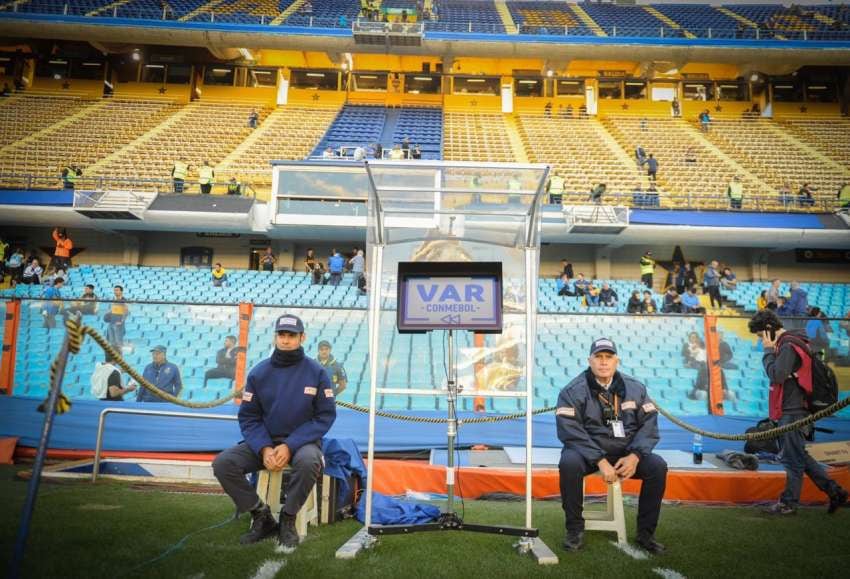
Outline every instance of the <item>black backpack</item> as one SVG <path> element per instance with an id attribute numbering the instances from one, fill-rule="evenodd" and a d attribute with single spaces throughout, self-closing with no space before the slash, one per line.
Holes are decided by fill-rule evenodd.
<path id="1" fill-rule="evenodd" d="M 812 391 L 807 396 L 808 409 L 814 413 L 838 402 L 838 385 L 837 378 L 834 372 L 817 354 L 813 353 L 807 341 L 797 336 L 788 335 L 786 339 L 803 350 L 811 358 L 812 382 Z"/>
<path id="2" fill-rule="evenodd" d="M 775 454 L 779 454 L 779 446 L 777 438 L 763 440 L 747 440 L 745 444 L 744 451 L 749 454 L 756 454 L 760 452 Z M 768 418 L 758 422 L 756 426 L 744 430 L 747 434 L 769 430 L 775 428 L 778 424 L 772 420 Z"/>

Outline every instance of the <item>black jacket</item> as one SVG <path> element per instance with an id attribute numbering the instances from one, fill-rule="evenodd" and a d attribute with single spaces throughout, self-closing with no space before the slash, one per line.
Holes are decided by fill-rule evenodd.
<path id="1" fill-rule="evenodd" d="M 659 440 L 657 421 L 658 413 L 643 384 L 630 376 L 617 372 L 609 390 L 621 397 L 620 408 L 620 419 L 624 424 L 625 438 L 614 438 L 611 427 L 604 422 L 602 406 L 596 394 L 601 390 L 589 369 L 570 382 L 559 394 L 556 413 L 557 434 L 564 446 L 578 452 L 590 465 L 595 465 L 606 455 L 625 455 L 633 452 L 642 457 L 649 455 Z"/>
<path id="2" fill-rule="evenodd" d="M 794 374 L 800 368 L 802 361 L 789 341 L 780 339 L 778 343 L 779 347 L 777 352 L 772 348 L 764 348 L 763 366 L 771 384 L 782 384 L 782 413 L 807 413 L 805 395 Z M 787 331 L 786 333 L 801 339 L 805 340 L 805 333 L 801 331 Z"/>

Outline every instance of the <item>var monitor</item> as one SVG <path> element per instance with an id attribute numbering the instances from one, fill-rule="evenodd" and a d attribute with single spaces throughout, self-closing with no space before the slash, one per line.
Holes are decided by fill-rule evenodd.
<path id="1" fill-rule="evenodd" d="M 486 333 L 502 333 L 502 264 L 498 262 L 398 262 L 398 298 L 397 321 L 398 331 L 402 333 L 421 332 L 433 330 L 465 330 Z"/>

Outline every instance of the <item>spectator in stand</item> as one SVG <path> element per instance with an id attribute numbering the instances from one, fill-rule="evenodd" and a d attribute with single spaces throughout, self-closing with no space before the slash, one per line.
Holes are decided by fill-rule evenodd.
<path id="1" fill-rule="evenodd" d="M 331 146 L 327 146 L 322 155 L 323 160 L 324 159 L 334 159 L 336 155 L 335 154 L 333 149 Z"/>
<path id="2" fill-rule="evenodd" d="M 264 254 L 261 256 L 260 261 L 261 270 L 268 272 L 273 272 L 275 264 L 277 260 L 273 252 L 271 247 L 267 247 Z"/>
<path id="3" fill-rule="evenodd" d="M 404 158 L 408 158 L 411 156 L 409 155 L 410 149 L 410 142 L 409 137 L 405 136 L 401 144 L 401 148 L 403 152 Z"/>
<path id="4" fill-rule="evenodd" d="M 327 271 L 323 263 L 317 261 L 315 266 L 312 271 L 312 281 L 313 285 L 324 285 L 326 280 L 326 275 Z"/>
<path id="5" fill-rule="evenodd" d="M 709 295 L 711 307 L 722 307 L 722 297 L 720 293 L 720 275 L 718 271 L 719 264 L 717 260 L 712 260 L 706 269 L 703 275 L 703 285 L 707 294 Z"/>
<path id="6" fill-rule="evenodd" d="M 104 321 L 108 324 L 106 337 L 108 342 L 119 351 L 122 349 L 125 332 L 125 325 L 126 319 L 129 313 L 129 309 L 125 303 L 122 285 L 116 285 L 113 290 L 114 296 L 113 302 L 110 306 L 110 311 L 104 315 Z"/>
<path id="7" fill-rule="evenodd" d="M 632 314 L 638 314 L 642 312 L 642 301 L 639 290 L 634 290 L 628 302 L 627 307 L 627 313 Z"/>
<path id="8" fill-rule="evenodd" d="M 820 354 L 822 359 L 827 359 L 829 352 L 829 337 L 828 335 L 829 327 L 822 312 L 817 306 L 813 306 L 809 312 L 810 318 L 806 324 L 805 329 L 806 334 L 810 342 L 809 344 L 813 353 Z"/>
<path id="9" fill-rule="evenodd" d="M 639 145 L 635 149 L 635 155 L 636 161 L 639 167 L 641 167 L 646 163 L 647 159 L 647 155 L 644 148 Z"/>
<path id="10" fill-rule="evenodd" d="M 330 379 L 335 398 L 346 389 L 347 383 L 347 375 L 342 364 L 338 362 L 332 354 L 331 344 L 327 340 L 323 340 L 318 343 L 318 354 L 316 360 L 326 371 Z"/>
<path id="11" fill-rule="evenodd" d="M 56 245 L 53 258 L 51 264 L 52 269 L 61 269 L 68 271 L 71 266 L 71 252 L 73 248 L 73 241 L 68 237 L 66 229 L 54 228 L 52 235 Z"/>
<path id="12" fill-rule="evenodd" d="M 683 313 L 683 308 L 681 298 L 675 289 L 670 285 L 665 293 L 662 309 L 662 313 Z"/>
<path id="13" fill-rule="evenodd" d="M 735 175 L 728 185 L 727 188 L 727 195 L 730 201 L 730 208 L 735 209 L 741 209 L 744 193 L 743 184 L 739 175 Z"/>
<path id="14" fill-rule="evenodd" d="M 705 314 L 705 309 L 701 307 L 695 288 L 692 286 L 687 288 L 686 292 L 681 296 L 681 300 L 683 308 L 683 313 L 688 314 Z"/>
<path id="15" fill-rule="evenodd" d="M 210 194 L 213 186 L 215 183 L 215 174 L 214 169 L 210 166 L 209 161 L 205 160 L 200 168 L 198 168 L 198 181 L 201 194 Z"/>
<path id="16" fill-rule="evenodd" d="M 583 273 L 579 273 L 578 277 L 574 283 L 574 295 L 581 297 L 585 296 L 589 288 L 590 283 L 585 277 Z"/>
<path id="17" fill-rule="evenodd" d="M 179 368 L 167 360 L 167 348 L 161 344 L 151 349 L 152 363 L 148 364 L 144 370 L 143 377 L 160 390 L 175 397 L 179 397 L 183 387 Z M 136 402 L 167 402 L 146 388 L 138 388 Z"/>
<path id="18" fill-rule="evenodd" d="M 797 197 L 797 202 L 800 207 L 813 207 L 816 202 L 812 194 L 818 190 L 810 186 L 809 182 L 804 182 L 798 192 Z"/>
<path id="19" fill-rule="evenodd" d="M 708 400 L 709 378 L 707 364 L 707 355 L 705 345 L 698 333 L 692 331 L 688 336 L 688 340 L 683 346 L 681 351 L 684 365 L 687 368 L 697 369 L 698 373 L 690 391 L 688 397 L 694 400 Z"/>
<path id="20" fill-rule="evenodd" d="M 215 266 L 211 272 L 211 279 L 213 287 L 221 287 L 226 285 L 227 279 L 227 275 L 225 270 L 220 263 L 216 263 Z"/>
<path id="21" fill-rule="evenodd" d="M 674 118 L 676 118 L 680 117 L 681 113 L 680 109 L 680 105 L 677 99 L 675 98 L 674 98 L 671 103 L 671 113 Z"/>
<path id="22" fill-rule="evenodd" d="M 685 262 L 680 269 L 676 281 L 676 287 L 677 291 L 680 295 L 684 295 L 687 290 L 696 286 L 696 274 L 691 266 L 690 262 Z"/>
<path id="23" fill-rule="evenodd" d="M 616 307 L 618 300 L 618 296 L 615 290 L 613 290 L 607 282 L 603 283 L 602 287 L 599 293 L 599 305 L 606 307 Z"/>
<path id="24" fill-rule="evenodd" d="M 380 159 L 379 160 L 383 158 L 383 148 L 380 142 L 376 142 L 373 146 L 374 155 L 376 159 Z"/>
<path id="25" fill-rule="evenodd" d="M 83 173 L 81 168 L 73 164 L 68 163 L 62 170 L 61 175 L 63 183 L 63 188 L 72 190 L 75 189 L 76 179 L 81 176 Z"/>
<path id="26" fill-rule="evenodd" d="M 845 209 L 850 208 L 850 183 L 844 182 L 839 188 L 836 195 L 837 199 L 838 199 L 840 208 Z"/>
<path id="27" fill-rule="evenodd" d="M 657 160 L 654 158 L 654 154 L 650 153 L 646 161 L 647 171 L 647 176 L 651 182 L 656 182 L 656 178 L 659 164 Z"/>
<path id="28" fill-rule="evenodd" d="M 21 282 L 26 285 L 40 285 L 43 272 L 43 269 L 38 260 L 34 258 L 30 262 L 28 266 L 24 268 Z"/>
<path id="29" fill-rule="evenodd" d="M 90 379 L 91 389 L 92 393 L 100 400 L 114 402 L 119 401 L 123 401 L 123 395 L 136 390 L 137 386 L 135 384 L 131 384 L 126 387 L 122 387 L 122 377 L 120 369 L 110 355 L 106 354 L 104 363 L 97 365 Z"/>
<path id="30" fill-rule="evenodd" d="M 705 109 L 699 116 L 699 121 L 701 129 L 704 133 L 708 133 L 710 129 L 711 119 L 708 109 Z"/>
<path id="31" fill-rule="evenodd" d="M 20 248 L 16 248 L 10 257 L 6 260 L 5 271 L 9 274 L 10 278 L 11 287 L 15 287 L 19 282 L 20 284 L 22 280 L 24 257 L 24 253 Z"/>
<path id="32" fill-rule="evenodd" d="M 737 286 L 737 280 L 736 276 L 729 267 L 724 267 L 720 282 L 723 288 L 730 291 L 734 291 Z"/>
<path id="33" fill-rule="evenodd" d="M 792 281 L 790 285 L 791 291 L 789 299 L 787 303 L 787 315 L 798 317 L 803 317 L 808 315 L 808 307 L 807 292 L 801 288 L 800 283 L 796 281 Z"/>
<path id="34" fill-rule="evenodd" d="M 259 114 L 255 108 L 251 110 L 248 116 L 247 126 L 252 129 L 257 128 L 259 119 Z"/>
<path id="35" fill-rule="evenodd" d="M 573 296 L 576 294 L 570 290 L 570 280 L 567 274 L 562 274 L 556 281 L 556 288 L 558 296 Z"/>
<path id="36" fill-rule="evenodd" d="M 420 146 L 421 145 L 416 144 L 413 148 L 410 153 L 410 158 L 416 160 L 420 160 L 422 157 L 422 152 Z"/>
<path id="37" fill-rule="evenodd" d="M 365 265 L 365 259 L 363 250 L 356 248 L 354 256 L 350 258 L 349 263 L 350 269 L 353 275 L 352 285 L 358 285 L 360 277 L 364 275 Z"/>
<path id="38" fill-rule="evenodd" d="M 184 160 L 178 160 L 174 162 L 171 174 L 173 185 L 173 192 L 176 194 L 182 194 L 184 189 L 185 180 L 188 174 L 190 167 Z"/>
<path id="39" fill-rule="evenodd" d="M 73 302 L 70 308 L 66 311 L 66 315 L 76 314 L 81 315 L 96 315 L 98 306 L 97 302 L 97 298 L 94 292 L 94 285 L 90 284 L 86 284 L 83 292 L 78 299 L 79 300 Z"/>
<path id="40" fill-rule="evenodd" d="M 762 290 L 759 296 L 756 301 L 756 306 L 758 312 L 768 307 L 767 294 L 767 290 Z"/>
<path id="41" fill-rule="evenodd" d="M 566 258 L 561 260 L 562 274 L 566 274 L 568 281 L 573 279 L 575 277 L 573 271 L 573 266 Z"/>
<path id="42" fill-rule="evenodd" d="M 599 299 L 600 291 L 598 287 L 590 281 L 585 298 L 585 302 L 588 307 L 594 307 L 599 306 Z"/>
<path id="43" fill-rule="evenodd" d="M 588 199 L 590 201 L 597 205 L 602 203 L 603 197 L 607 189 L 607 185 L 604 183 L 600 183 L 591 189 Z"/>
<path id="44" fill-rule="evenodd" d="M 657 313 L 657 307 L 655 302 L 650 291 L 643 291 L 643 299 L 641 312 L 645 314 L 653 314 Z"/>
<path id="45" fill-rule="evenodd" d="M 63 303 L 62 300 L 61 290 L 64 285 L 64 278 L 56 278 L 53 283 L 44 290 L 43 295 L 44 302 L 41 309 L 41 313 L 43 317 L 43 328 L 52 329 L 56 327 L 55 316 L 61 312 Z"/>
<path id="46" fill-rule="evenodd" d="M 330 274 L 329 285 L 336 286 L 340 285 L 345 265 L 345 258 L 334 248 L 332 250 L 331 255 L 328 260 L 328 269 Z"/>
<path id="47" fill-rule="evenodd" d="M 353 155 L 353 161 L 362 161 L 366 156 L 366 149 L 362 145 L 358 145 L 354 150 Z"/>
<path id="48" fill-rule="evenodd" d="M 390 152 L 389 157 L 392 160 L 403 160 L 405 157 L 405 153 L 399 144 L 395 144 Z"/>
<path id="49" fill-rule="evenodd" d="M 224 347 L 219 350 L 216 355 L 216 367 L 206 370 L 204 378 L 204 388 L 207 388 L 208 380 L 215 379 L 226 378 L 230 380 L 234 380 L 237 360 L 237 354 L 246 350 L 237 346 L 237 338 L 232 335 L 227 335 L 224 342 Z"/>
<path id="50" fill-rule="evenodd" d="M 653 287 L 653 274 L 656 267 L 656 261 L 653 259 L 651 251 L 646 251 L 644 255 L 640 259 L 639 263 L 640 267 L 641 281 L 644 286 L 650 289 Z"/>
<path id="51" fill-rule="evenodd" d="M 781 280 L 777 278 L 772 280 L 771 285 L 767 291 L 766 298 L 768 306 L 772 303 L 776 307 L 778 303 L 778 299 L 780 296 L 780 290 Z"/>
<path id="52" fill-rule="evenodd" d="M 785 296 L 778 296 L 776 304 L 775 311 L 778 316 L 783 317 L 791 315 L 787 304 L 788 300 Z M 771 309 L 769 305 L 767 309 Z"/>
<path id="53" fill-rule="evenodd" d="M 311 274 L 316 267 L 318 262 L 315 256 L 314 248 L 310 247 L 311 248 L 307 248 L 306 255 L 304 259 L 305 269 L 305 273 Z"/>
<path id="54" fill-rule="evenodd" d="M 227 183 L 227 190 L 226 188 L 227 195 L 232 195 L 236 196 L 241 195 L 242 189 L 241 185 L 235 176 L 232 176 Z"/>
<path id="55" fill-rule="evenodd" d="M 785 181 L 778 191 L 779 201 L 782 206 L 787 209 L 794 206 L 795 201 L 791 190 L 791 186 L 789 182 Z"/>

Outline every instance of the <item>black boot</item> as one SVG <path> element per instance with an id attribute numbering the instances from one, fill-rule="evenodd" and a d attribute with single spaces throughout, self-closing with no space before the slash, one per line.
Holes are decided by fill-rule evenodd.
<path id="1" fill-rule="evenodd" d="M 660 555 L 666 551 L 666 547 L 662 544 L 655 540 L 654 535 L 649 533 L 639 533 L 636 539 L 636 543 L 651 554 Z"/>
<path id="2" fill-rule="evenodd" d="M 277 551 L 288 554 L 294 552 L 300 543 L 300 539 L 295 527 L 295 516 L 285 514 L 281 509 L 278 543 Z"/>
<path id="3" fill-rule="evenodd" d="M 240 544 L 253 544 L 273 536 L 278 532 L 278 525 L 272 515 L 268 505 L 262 504 L 261 506 L 251 511 L 252 520 L 249 532 L 240 537 Z"/>
<path id="4" fill-rule="evenodd" d="M 577 551 L 581 549 L 583 545 L 583 531 L 568 531 L 564 540 L 563 544 L 563 548 L 568 551 L 573 552 Z"/>
<path id="5" fill-rule="evenodd" d="M 829 495 L 829 499 L 828 514 L 833 514 L 841 507 L 846 505 L 848 500 L 848 492 L 842 488 L 839 488 Z"/>

